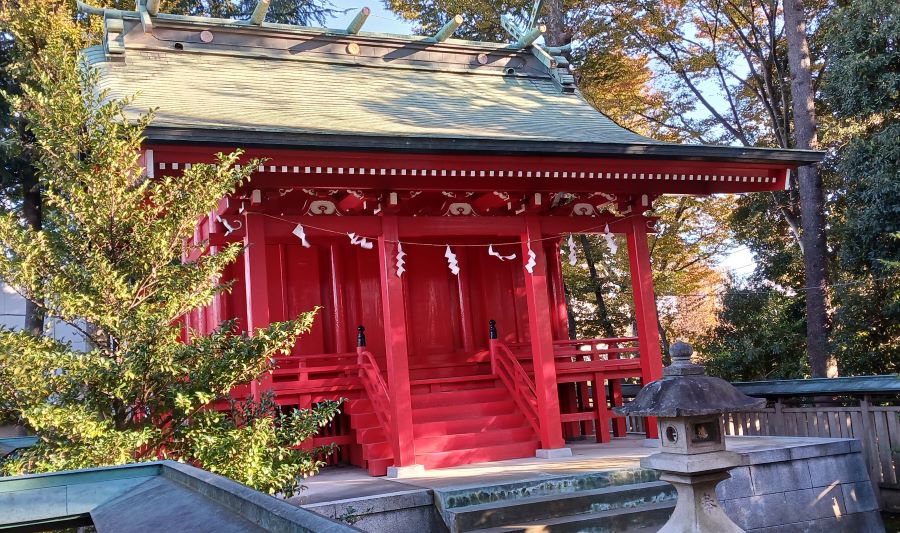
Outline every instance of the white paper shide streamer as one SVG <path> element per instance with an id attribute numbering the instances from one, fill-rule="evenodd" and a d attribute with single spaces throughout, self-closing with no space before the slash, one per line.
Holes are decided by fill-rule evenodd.
<path id="1" fill-rule="evenodd" d="M 516 254 L 506 255 L 502 255 L 498 252 L 493 249 L 492 245 L 489 245 L 488 251 L 488 255 L 496 257 L 502 261 L 512 260 L 516 258 Z"/>
<path id="2" fill-rule="evenodd" d="M 527 251 L 528 260 L 525 264 L 524 267 L 529 274 L 533 274 L 534 267 L 536 266 L 536 255 L 532 249 L 529 241 L 528 246 L 528 253 Z"/>
<path id="3" fill-rule="evenodd" d="M 310 248 L 311 246 L 307 239 L 303 225 L 298 224 L 294 229 L 292 233 L 300 239 L 301 245 L 305 248 Z"/>
<path id="4" fill-rule="evenodd" d="M 604 230 L 604 236 L 606 240 L 608 247 L 613 255 L 615 255 L 618 247 L 615 241 L 614 237 L 609 228 L 608 223 Z"/>
<path id="5" fill-rule="evenodd" d="M 396 270 L 398 278 L 403 276 L 402 275 L 405 271 L 405 261 L 404 259 L 406 254 L 402 248 L 402 243 L 398 242 L 397 244 L 396 263 Z"/>
<path id="6" fill-rule="evenodd" d="M 460 270 L 456 254 L 452 251 L 449 245 L 446 247 L 445 256 L 448 261 L 448 266 L 452 274 L 457 275 L 458 277 Z"/>
<path id="7" fill-rule="evenodd" d="M 570 234 L 568 240 L 568 250 L 569 248 L 568 257 L 568 261 L 571 266 L 575 266 L 577 263 L 577 258 L 575 241 L 573 235 Z"/>
<path id="8" fill-rule="evenodd" d="M 347 234 L 350 239 L 351 244 L 359 246 L 364 249 L 369 250 L 373 249 L 374 245 L 371 241 L 364 237 L 360 237 L 355 233 L 349 233 Z"/>

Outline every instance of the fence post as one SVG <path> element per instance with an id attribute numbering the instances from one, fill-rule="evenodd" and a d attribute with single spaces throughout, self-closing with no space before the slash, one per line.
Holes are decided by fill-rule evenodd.
<path id="1" fill-rule="evenodd" d="M 774 407 L 775 411 L 774 415 L 775 423 L 774 431 L 775 435 L 785 435 L 785 423 L 783 409 L 783 404 L 782 400 L 779 396 L 776 400 Z"/>
<path id="2" fill-rule="evenodd" d="M 883 478 L 881 471 L 881 466 L 878 454 L 875 433 L 870 416 L 870 412 L 871 399 L 869 395 L 864 395 L 860 402 L 860 407 L 862 422 L 862 433 L 859 437 L 864 452 L 864 456 L 868 464 L 870 479 L 876 498 L 880 505 L 883 505 L 880 492 L 880 483 Z"/>

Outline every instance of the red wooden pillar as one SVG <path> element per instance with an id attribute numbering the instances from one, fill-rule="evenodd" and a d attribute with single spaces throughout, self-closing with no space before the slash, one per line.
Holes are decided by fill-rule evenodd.
<path id="1" fill-rule="evenodd" d="M 601 373 L 596 373 L 592 382 L 593 401 L 596 418 L 595 427 L 595 435 L 597 443 L 609 443 L 611 439 L 610 433 L 609 414 L 604 377 Z"/>
<path id="2" fill-rule="evenodd" d="M 556 332 L 555 339 L 562 340 L 569 339 L 568 320 L 564 283 L 562 269 L 562 262 L 560 258 L 561 244 L 559 240 L 555 240 L 550 242 L 546 248 L 548 256 L 548 267 L 553 295 L 553 309 L 554 325 Z"/>
<path id="3" fill-rule="evenodd" d="M 211 321 L 212 329 L 218 328 L 221 324 L 223 317 L 222 302 L 224 293 L 218 293 L 213 299 L 210 305 Z M 214 209 L 209 214 L 207 218 L 208 237 L 211 242 L 218 240 L 219 234 L 216 219 L 216 213 Z M 212 257 L 219 253 L 219 246 L 210 243 L 209 253 Z"/>
<path id="4" fill-rule="evenodd" d="M 261 214 L 246 213 L 244 224 L 245 233 L 244 242 L 244 271 L 247 312 L 247 323 L 246 328 L 249 335 L 254 335 L 257 329 L 266 327 L 270 324 L 268 288 L 268 275 L 264 218 Z M 257 380 L 251 381 L 251 394 L 255 400 L 259 400 L 262 392 L 272 388 L 272 376 L 267 372 Z"/>
<path id="5" fill-rule="evenodd" d="M 465 354 L 475 354 L 475 338 L 473 330 L 473 325 L 471 301 L 470 296 L 470 272 L 468 267 L 470 260 L 465 248 L 461 248 L 457 257 L 460 268 L 460 274 L 456 276 L 458 294 L 458 298 L 460 309 L 460 319 L 462 342 L 462 348 Z"/>
<path id="6" fill-rule="evenodd" d="M 577 383 L 578 390 L 577 388 L 580 410 L 588 411 L 590 406 L 588 381 L 582 381 Z M 581 435 L 587 435 L 590 433 L 590 427 L 591 421 L 581 421 Z"/>
<path id="7" fill-rule="evenodd" d="M 618 407 L 624 404 L 622 392 L 622 380 L 618 378 L 609 380 L 609 396 L 612 407 Z M 613 435 L 616 437 L 627 437 L 627 427 L 626 418 L 617 416 L 612 418 L 613 424 Z M 615 352 L 611 352 L 608 356 L 609 360 L 620 359 L 619 353 Z M 611 348 L 621 348 L 621 343 L 615 343 L 607 345 Z"/>
<path id="8" fill-rule="evenodd" d="M 535 265 L 531 274 L 525 273 L 526 295 L 534 372 L 541 431 L 539 435 L 543 451 L 563 448 L 565 443 L 562 434 L 554 355 L 553 334 L 550 317 L 552 317 L 548 286 L 547 260 L 545 256 L 539 219 L 532 215 L 525 215 L 525 231 L 522 237 L 522 261 L 529 261 L 529 249 L 534 253 Z M 558 456 L 564 454 L 545 454 Z"/>
<path id="9" fill-rule="evenodd" d="M 340 247 L 336 244 L 331 244 L 329 250 L 329 257 L 331 273 L 331 286 L 334 321 L 334 331 L 333 333 L 335 341 L 334 350 L 339 353 L 344 353 L 348 351 L 347 341 L 348 337 L 347 316 L 346 308 L 344 298 L 344 271 Z"/>
<path id="10" fill-rule="evenodd" d="M 643 216 L 634 216 L 631 220 L 631 229 L 627 235 L 633 293 L 641 364 L 641 378 L 644 385 L 662 377 L 662 362 L 652 274 L 648 244 L 646 220 Z M 648 417 L 646 421 L 646 437 L 655 440 L 658 436 L 655 418 Z"/>
<path id="11" fill-rule="evenodd" d="M 382 232 L 378 239 L 379 264 L 382 300 L 388 387 L 390 400 L 392 426 L 389 436 L 394 456 L 395 470 L 415 466 L 415 455 L 409 373 L 407 323 L 405 309 L 405 298 L 402 280 L 396 273 L 396 257 L 398 237 L 398 222 L 396 216 L 386 214 L 382 219 Z M 398 477 L 403 474 L 398 470 L 389 471 L 389 476 Z"/>
<path id="12" fill-rule="evenodd" d="M 560 383 L 558 389 L 561 413 L 575 413 L 579 412 L 576 388 L 577 383 Z M 573 439 L 581 436 L 581 424 L 577 421 L 569 422 L 563 424 L 564 439 Z"/>

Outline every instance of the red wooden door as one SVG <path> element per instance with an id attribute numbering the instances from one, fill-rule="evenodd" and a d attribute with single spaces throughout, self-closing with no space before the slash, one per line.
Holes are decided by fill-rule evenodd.
<path id="1" fill-rule="evenodd" d="M 435 246 L 409 245 L 406 258 L 406 272 L 403 277 L 406 284 L 406 296 L 409 348 L 411 364 L 418 365 L 444 359 L 462 346 L 460 335 L 458 283 L 455 276 L 449 271 L 444 247 Z"/>

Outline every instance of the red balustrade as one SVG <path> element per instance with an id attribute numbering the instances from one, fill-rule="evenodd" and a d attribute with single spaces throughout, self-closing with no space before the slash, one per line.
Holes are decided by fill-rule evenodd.
<path id="1" fill-rule="evenodd" d="M 387 433 L 392 428 L 390 412 L 390 398 L 387 384 L 372 353 L 366 350 L 364 346 L 360 346 L 357 350 L 358 356 L 359 376 L 378 420 Z"/>
<path id="2" fill-rule="evenodd" d="M 506 345 L 496 339 L 490 339 L 491 364 L 493 373 L 499 377 L 534 430 L 536 434 L 540 434 L 540 425 L 538 411 L 538 403 L 535 386 L 532 379 L 519 362 L 517 358 Z"/>

